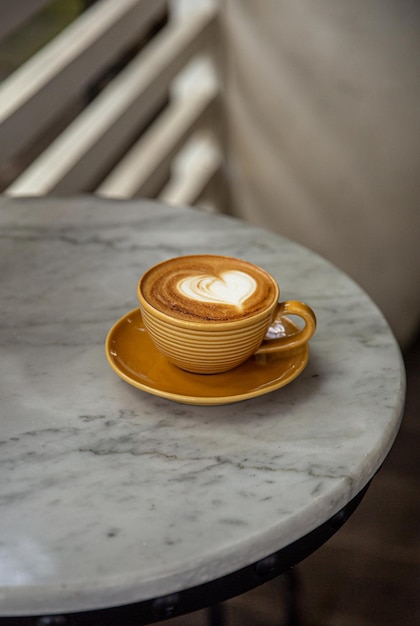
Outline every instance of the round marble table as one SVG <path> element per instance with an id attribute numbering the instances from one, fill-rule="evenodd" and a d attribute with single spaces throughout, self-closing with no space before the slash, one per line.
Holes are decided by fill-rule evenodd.
<path id="1" fill-rule="evenodd" d="M 83 612 L 154 600 L 157 617 L 184 611 L 183 594 L 240 571 L 287 547 L 316 531 L 362 491 L 383 462 L 398 431 L 404 398 L 404 372 L 399 349 L 379 310 L 352 280 L 321 258 L 287 240 L 228 217 L 144 201 L 119 202 L 85 197 L 73 199 L 0 200 L 0 337 L 0 615 L 6 617 Z M 246 258 L 268 269 L 280 283 L 283 299 L 301 299 L 312 306 L 318 317 L 318 329 L 310 344 L 310 360 L 302 374 L 286 387 L 259 397 L 224 406 L 193 406 L 150 395 L 125 383 L 109 368 L 103 346 L 109 328 L 124 314 L 137 306 L 136 283 L 145 268 L 168 257 L 199 252 L 226 254 Z"/>

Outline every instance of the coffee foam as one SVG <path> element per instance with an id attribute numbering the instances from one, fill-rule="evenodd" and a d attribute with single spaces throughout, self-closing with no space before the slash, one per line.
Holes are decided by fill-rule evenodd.
<path id="1" fill-rule="evenodd" d="M 254 315 L 271 304 L 276 294 L 275 282 L 263 270 L 245 261 L 228 257 L 207 255 L 175 258 L 154 267 L 145 276 L 142 281 L 142 289 L 145 299 L 157 309 L 174 317 L 196 321 L 230 321 Z"/>
<path id="2" fill-rule="evenodd" d="M 219 277 L 204 275 L 191 276 L 178 281 L 177 288 L 181 294 L 190 299 L 201 302 L 228 304 L 240 309 L 247 299 L 254 293 L 257 288 L 257 284 L 254 278 L 250 274 L 237 270 L 227 270 L 221 273 Z"/>

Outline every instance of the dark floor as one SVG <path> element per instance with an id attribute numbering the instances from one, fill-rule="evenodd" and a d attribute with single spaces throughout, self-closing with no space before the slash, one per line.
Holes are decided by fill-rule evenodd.
<path id="1" fill-rule="evenodd" d="M 294 569 L 299 587 L 298 596 L 301 626 L 414 626 L 420 623 L 420 522 L 419 478 L 420 418 L 420 340 L 405 355 L 407 374 L 407 396 L 405 414 L 400 432 L 390 453 L 359 507 L 339 532 L 319 550 Z M 284 583 L 281 578 L 225 603 L 226 626 L 281 626 L 285 624 Z M 210 625 L 208 613 L 203 611 L 165 622 L 170 626 L 206 626 Z"/>

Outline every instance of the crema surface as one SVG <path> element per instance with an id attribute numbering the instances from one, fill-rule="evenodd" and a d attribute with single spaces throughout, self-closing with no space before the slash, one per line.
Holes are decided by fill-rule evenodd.
<path id="1" fill-rule="evenodd" d="M 198 255 L 172 259 L 156 266 L 147 272 L 142 281 L 142 291 L 145 298 L 153 307 L 174 317 L 198 321 L 232 321 L 254 315 L 270 306 L 277 297 L 277 288 L 273 279 L 263 270 L 246 261 L 223 256 Z"/>

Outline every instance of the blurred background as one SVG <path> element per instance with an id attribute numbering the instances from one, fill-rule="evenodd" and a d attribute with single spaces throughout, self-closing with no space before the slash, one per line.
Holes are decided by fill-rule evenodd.
<path id="1" fill-rule="evenodd" d="M 407 405 L 402 427 L 395 445 L 358 510 L 334 538 L 295 569 L 301 623 L 307 626 L 376 626 L 420 623 L 419 597 L 420 568 L 418 477 L 420 382 L 420 206 L 420 4 L 415 0 L 180 0 L 153 3 L 146 0 L 21 0 L 1 6 L 0 43 L 0 190 L 10 195 L 97 193 L 105 197 L 149 196 L 166 202 L 191 204 L 202 210 L 226 212 L 305 244 L 348 273 L 366 290 L 385 315 L 403 351 L 408 377 Z M 50 163 L 56 153 L 83 152 L 76 141 L 78 124 L 92 129 L 101 113 L 113 111 L 116 89 L 131 89 L 143 80 L 146 86 L 128 106 L 114 132 L 115 155 L 91 142 L 80 159 L 80 169 L 71 164 L 68 172 L 52 175 Z M 280 579 L 226 604 L 228 624 L 279 625 L 285 616 L 284 582 Z M 63 48 L 76 47 L 79 40 L 81 49 L 90 49 L 88 77 L 83 78 L 81 66 L 73 73 Z M 106 47 L 88 41 L 90 32 L 106 18 L 109 22 Z M 206 614 L 196 614 L 173 623 L 205 624 Z M 135 14 L 140 18 L 143 10 L 151 13 L 146 26 L 135 30 Z M 145 77 L 152 73 L 155 68 L 153 100 Z M 165 49 L 172 71 L 166 72 L 159 49 Z M 22 123 L 22 112 L 34 101 L 39 103 Z M 144 114 L 141 103 L 146 99 L 152 103 Z M 63 55 L 63 68 L 52 65 Z"/>

